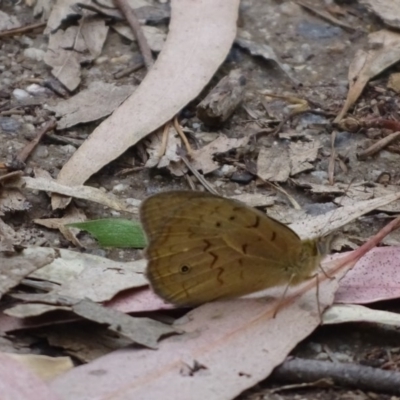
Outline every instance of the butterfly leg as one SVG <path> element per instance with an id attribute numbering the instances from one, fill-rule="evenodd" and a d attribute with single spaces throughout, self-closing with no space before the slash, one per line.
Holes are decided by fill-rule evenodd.
<path id="1" fill-rule="evenodd" d="M 331 280 L 335 279 L 335 277 L 328 274 L 324 269 L 321 264 L 320 262 L 319 267 L 326 278 Z"/>
<path id="2" fill-rule="evenodd" d="M 273 318 L 275 318 L 277 314 L 283 303 L 285 297 L 293 279 L 295 276 L 295 274 L 292 274 L 286 286 L 274 311 Z"/>

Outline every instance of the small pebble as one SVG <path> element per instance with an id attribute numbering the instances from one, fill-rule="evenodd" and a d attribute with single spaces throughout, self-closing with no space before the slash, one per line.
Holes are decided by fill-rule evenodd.
<path id="1" fill-rule="evenodd" d="M 13 118 L 9 117 L 0 117 L 0 128 L 3 132 L 10 133 L 15 133 L 19 130 L 21 126 L 20 122 L 19 122 Z"/>
<path id="2" fill-rule="evenodd" d="M 131 58 L 131 56 L 127 54 L 125 54 L 118 57 L 114 57 L 110 59 L 110 62 L 114 64 L 128 64 L 130 62 Z"/>
<path id="3" fill-rule="evenodd" d="M 251 182 L 254 178 L 254 175 L 250 173 L 247 171 L 236 171 L 231 175 L 230 179 L 231 181 L 243 184 L 247 184 Z"/>
<path id="4" fill-rule="evenodd" d="M 128 205 L 133 206 L 134 206 L 138 207 L 141 203 L 141 201 L 137 199 L 133 198 L 127 198 L 125 201 Z"/>
<path id="5" fill-rule="evenodd" d="M 76 150 L 76 148 L 72 145 L 64 145 L 59 147 L 61 152 L 65 154 L 73 154 Z"/>
<path id="6" fill-rule="evenodd" d="M 39 145 L 34 151 L 35 156 L 36 156 L 43 159 L 48 157 L 49 153 L 49 152 L 46 146 L 43 146 Z"/>
<path id="7" fill-rule="evenodd" d="M 14 89 L 14 92 L 13 90 L 12 94 L 16 100 L 20 101 L 26 99 L 30 97 L 30 94 L 26 91 L 22 89 Z"/>
<path id="8" fill-rule="evenodd" d="M 46 94 L 47 90 L 43 87 L 37 84 L 31 84 L 26 88 L 27 92 L 34 96 Z"/>
<path id="9" fill-rule="evenodd" d="M 31 47 L 24 50 L 23 54 L 25 58 L 36 61 L 41 61 L 43 60 L 45 55 L 45 51 L 44 50 Z"/>
<path id="10" fill-rule="evenodd" d="M 394 161 L 398 162 L 400 158 L 400 155 L 395 153 L 390 152 L 385 150 L 383 150 L 379 152 L 378 157 L 381 159 L 389 160 L 390 161 Z"/>
<path id="11" fill-rule="evenodd" d="M 24 131 L 29 134 L 35 132 L 35 126 L 31 123 L 25 123 L 23 126 Z"/>
<path id="12" fill-rule="evenodd" d="M 326 182 L 328 178 L 328 173 L 325 171 L 314 171 L 309 175 L 312 175 L 315 179 L 316 177 L 317 182 L 322 184 Z"/>
<path id="13" fill-rule="evenodd" d="M 101 56 L 97 58 L 94 62 L 96 65 L 100 65 L 105 63 L 108 62 L 109 58 L 106 56 Z"/>
<path id="14" fill-rule="evenodd" d="M 112 190 L 113 193 L 121 193 L 125 191 L 129 186 L 128 184 L 124 184 L 120 183 L 120 184 L 115 185 Z"/>
<path id="15" fill-rule="evenodd" d="M 353 357 L 347 354 L 343 353 L 334 353 L 334 357 L 340 362 L 346 362 L 350 363 L 353 362 Z"/>

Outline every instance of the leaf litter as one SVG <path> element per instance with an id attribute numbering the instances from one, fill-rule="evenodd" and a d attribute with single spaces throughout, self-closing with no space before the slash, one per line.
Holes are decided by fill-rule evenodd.
<path id="1" fill-rule="evenodd" d="M 258 73 L 257 68 L 252 69 L 252 74 L 246 74 L 246 77 L 250 76 L 250 86 L 245 89 L 242 108 L 236 105 L 232 116 L 225 121 L 217 132 L 207 132 L 207 126 L 201 126 L 199 120 L 194 119 L 194 123 L 190 113 L 193 109 L 190 106 L 182 113 L 183 118 L 179 121 L 184 131 L 189 134 L 190 141 L 195 143 L 195 149 L 191 157 L 188 157 L 189 162 L 210 180 L 214 190 L 217 189 L 233 199 L 235 196 L 255 206 L 266 208 L 269 215 L 274 215 L 283 220 L 296 222 L 299 233 L 305 237 L 311 235 L 317 235 L 329 230 L 335 229 L 351 219 L 373 210 L 381 210 L 386 213 L 396 211 L 398 207 L 398 201 L 394 201 L 389 206 L 386 204 L 390 200 L 398 199 L 396 194 L 399 191 L 396 178 L 389 175 L 389 184 L 380 181 L 378 184 L 374 181 L 382 171 L 372 171 L 375 175 L 369 175 L 369 171 L 363 176 L 364 182 L 352 182 L 348 184 L 348 178 L 341 184 L 340 182 L 343 178 L 341 176 L 341 171 L 358 168 L 351 146 L 340 148 L 343 132 L 339 132 L 335 142 L 336 149 L 332 148 L 332 141 L 326 140 L 325 128 L 330 124 L 326 117 L 317 118 L 319 110 L 327 116 L 333 111 L 337 113 L 340 107 L 338 102 L 325 101 L 332 96 L 321 87 L 318 88 L 324 97 L 319 97 L 319 101 L 315 101 L 320 94 L 308 88 L 306 90 L 292 87 L 293 93 L 287 96 L 287 92 L 283 96 L 268 103 L 257 97 L 257 93 L 264 92 L 259 90 L 261 85 L 267 86 L 264 81 L 258 84 L 257 91 L 253 92 L 254 77 Z M 160 351 L 145 356 L 146 362 L 144 371 L 138 371 L 146 376 L 147 371 L 156 370 L 163 364 L 164 350 L 169 357 L 165 365 L 172 365 L 171 373 L 178 371 L 178 380 L 173 379 L 168 384 L 180 384 L 179 380 L 182 377 L 195 378 L 198 382 L 206 382 L 199 392 L 211 396 L 216 394 L 203 392 L 208 386 L 216 388 L 222 396 L 232 397 L 244 389 L 243 388 L 251 387 L 257 381 L 268 375 L 268 368 L 271 369 L 274 363 L 279 363 L 276 359 L 266 368 L 259 368 L 255 373 L 249 365 L 243 364 L 243 371 L 236 371 L 227 361 L 227 367 L 231 370 L 227 375 L 236 377 L 227 388 L 222 388 L 221 382 L 213 382 L 221 379 L 223 367 L 219 358 L 212 358 L 218 353 L 218 350 L 228 348 L 231 343 L 235 344 L 235 351 L 242 346 L 241 338 L 250 332 L 248 343 L 243 350 L 250 354 L 259 348 L 257 340 L 255 340 L 253 349 L 250 349 L 253 337 L 257 337 L 255 326 L 261 326 L 265 322 L 268 327 L 270 322 L 267 323 L 268 317 L 263 321 L 260 315 L 266 315 L 270 310 L 268 305 L 271 299 L 266 298 L 237 299 L 231 302 L 223 302 L 199 307 L 180 319 L 179 330 L 182 326 L 190 333 L 161 340 Z M 111 288 L 115 275 L 103 276 L 102 273 L 108 270 L 104 263 L 108 263 L 110 267 L 112 262 L 101 257 L 96 259 L 100 266 L 103 266 L 103 270 L 93 267 L 90 262 L 87 262 L 87 269 L 76 271 L 68 277 L 61 278 L 51 274 L 23 276 L 15 280 L 14 285 L 23 284 L 14 289 L 11 287 L 5 290 L 7 297 L 22 301 L 8 310 L 11 311 L 14 308 L 15 316 L 18 312 L 20 317 L 37 314 L 28 321 L 23 320 L 19 322 L 9 316 L 8 319 L 4 317 L 4 314 L 0 317 L 2 326 L 14 326 L 14 329 L 31 329 L 29 327 L 42 324 L 46 316 L 39 315 L 43 312 L 51 309 L 56 310 L 70 311 L 78 301 L 85 298 L 85 284 L 87 289 L 93 289 L 94 286 L 104 289 L 99 291 L 96 298 L 96 291 L 87 291 L 96 300 L 107 306 L 124 312 L 140 312 L 149 310 L 170 310 L 164 312 L 163 318 L 166 318 L 169 312 L 173 315 L 182 315 L 183 310 L 171 310 L 172 307 L 154 296 L 146 287 L 136 288 L 124 288 L 122 282 Z M 119 213 L 135 213 L 139 204 L 139 199 L 145 197 L 143 193 L 136 196 L 136 193 L 122 200 L 120 196 L 111 195 L 111 192 L 116 193 L 108 186 L 107 189 L 100 187 L 99 189 L 81 185 L 102 166 L 106 165 L 113 158 L 116 158 L 115 151 L 100 140 L 98 146 L 91 148 L 91 146 L 83 147 L 79 151 L 87 158 L 86 163 L 82 163 L 74 171 L 72 167 L 71 180 L 54 185 L 50 177 L 32 179 L 23 178 L 23 184 L 16 187 L 4 187 L 2 193 L 4 198 L 9 201 L 11 197 L 9 194 L 12 189 L 17 196 L 22 196 L 23 192 L 26 208 L 20 210 L 22 212 L 32 214 L 33 212 L 37 221 L 47 221 L 48 227 L 57 228 L 65 221 L 64 217 L 58 218 L 53 218 L 56 215 L 41 211 L 34 206 L 33 210 L 28 205 L 34 201 L 32 189 L 62 194 L 74 197 L 78 208 L 85 208 L 85 215 L 87 206 L 92 211 L 94 206 L 92 205 L 97 203 L 108 208 L 102 208 L 114 216 L 119 216 Z M 73 2 L 59 2 L 62 7 L 53 9 L 49 25 L 55 28 L 51 32 L 48 30 L 54 45 L 52 51 L 69 52 L 62 69 L 66 69 L 67 86 L 73 87 L 80 79 L 81 72 L 85 75 L 86 71 L 78 64 L 99 58 L 95 62 L 96 67 L 101 69 L 102 53 L 107 46 L 104 41 L 106 36 L 110 38 L 112 34 L 104 27 L 104 9 L 100 12 L 101 5 L 96 5 L 97 11 L 86 7 L 91 5 L 81 3 L 81 9 L 75 8 Z M 386 117 L 385 112 L 384 96 L 389 96 L 386 87 L 382 86 L 379 80 L 371 82 L 371 79 L 376 75 L 376 71 L 384 71 L 391 63 L 396 62 L 395 53 L 390 53 L 389 36 L 385 30 L 374 29 L 376 35 L 374 33 L 370 37 L 372 47 L 369 49 L 366 63 L 363 64 L 364 69 L 358 70 L 355 68 L 356 83 L 355 88 L 350 88 L 348 99 L 341 114 L 347 113 L 351 107 L 354 106 L 355 123 L 361 131 L 354 131 L 352 138 L 358 138 L 359 141 L 360 134 L 372 135 L 371 124 L 365 122 L 365 118 L 372 114 L 378 122 L 382 117 Z M 358 276 L 355 284 L 350 281 L 343 291 L 353 298 L 350 297 L 350 304 L 362 293 L 364 296 L 361 302 L 376 301 L 376 299 L 398 298 L 396 293 L 396 267 L 384 257 L 390 257 L 391 248 L 379 248 L 378 251 L 381 251 L 372 262 L 363 263 L 361 259 L 359 267 L 356 266 L 341 282 L 346 285 L 346 278 L 351 278 L 351 272 L 362 271 L 361 275 L 365 275 L 366 280 Z M 59 318 L 57 313 L 49 313 L 54 316 L 54 322 L 60 323 L 64 320 L 70 318 L 70 327 L 77 327 L 80 323 L 90 324 L 94 337 L 101 336 L 101 328 L 104 331 L 104 338 L 114 336 L 108 343 L 110 345 L 108 348 L 105 340 L 102 346 L 93 346 L 90 352 L 91 355 L 84 355 L 89 346 L 88 339 L 81 354 L 79 350 L 74 350 L 74 355 L 84 362 L 91 361 L 113 349 L 119 349 L 132 343 L 132 338 L 127 340 L 118 335 L 118 322 L 125 319 L 118 320 L 118 313 L 112 314 L 110 309 L 107 310 L 99 304 L 89 302 L 91 309 L 82 313 L 88 316 L 88 313 L 91 314 L 92 319 L 94 315 L 99 314 L 95 319 L 99 322 L 104 322 L 117 328 L 111 334 L 107 327 L 100 327 L 98 324 L 76 320 L 77 316 L 72 316 L 70 312 Z M 290 48 L 291 42 L 288 39 L 286 46 L 290 46 L 283 50 L 273 42 L 274 24 L 267 24 L 269 32 L 265 31 L 265 37 L 269 39 L 253 39 L 261 47 L 267 43 L 276 49 L 272 59 L 278 62 L 283 71 L 291 71 L 289 79 L 292 85 L 299 77 L 318 76 L 319 72 L 313 70 L 311 75 L 309 69 L 314 64 L 317 65 L 319 54 L 307 54 L 308 48 L 302 47 L 306 58 L 299 58 L 293 55 L 297 52 Z M 193 86 L 185 81 L 183 85 L 178 81 L 174 82 L 176 87 L 170 92 L 178 97 L 177 103 L 171 101 L 172 107 L 168 103 L 169 118 L 164 118 L 165 121 L 171 118 L 177 110 L 185 105 L 193 98 L 197 96 L 211 78 L 224 58 L 220 56 L 223 52 L 227 53 L 227 48 L 230 46 L 229 40 L 219 54 L 219 61 L 215 62 L 213 69 L 209 68 L 203 76 L 200 84 L 197 80 Z M 363 321 L 396 324 L 395 313 L 382 314 L 384 312 L 380 310 L 356 308 L 352 303 L 345 307 L 334 306 L 334 309 L 336 321 Z M 307 195 L 312 194 L 316 199 L 332 200 L 339 206 L 339 209 L 318 218 L 311 218 L 314 213 L 318 213 L 318 206 L 323 204 L 315 204 L 315 210 L 308 208 L 295 210 L 286 207 L 291 196 L 293 200 L 298 200 L 300 203 L 304 207 L 299 196 L 293 196 L 293 190 L 296 190 L 297 195 L 300 191 Z M 129 374 L 125 375 L 123 363 L 119 364 L 119 356 L 123 361 L 124 357 L 128 357 L 131 363 L 131 355 L 133 360 L 138 350 L 133 348 L 132 351 L 124 349 L 99 359 L 65 375 L 66 383 L 68 379 L 74 380 L 79 371 L 92 371 L 95 365 L 103 367 L 102 361 L 110 359 L 118 367 L 112 375 L 117 377 L 118 372 L 124 371 L 121 376 L 123 381 Z M 16 236 L 20 235 L 21 229 L 15 234 L 13 221 L 14 213 L 17 209 L 12 207 L 4 210 L 4 223 L 0 231 L 0 243 L 4 244 L 4 249 L 12 253 L 20 250 L 17 246 L 22 240 Z M 293 36 L 310 35 L 318 29 L 320 33 L 333 32 L 337 35 L 339 31 L 330 30 L 329 24 L 323 27 L 308 15 L 301 24 L 292 23 L 280 25 L 286 27 L 280 34 L 284 36 L 288 33 Z M 169 164 L 172 175 L 177 169 L 171 167 L 175 162 L 180 162 L 180 141 L 172 146 L 168 142 L 163 154 L 161 151 L 164 147 L 162 138 L 158 141 L 158 150 L 155 150 L 158 167 L 163 166 L 163 163 L 159 164 L 163 157 L 167 165 Z M 317 8 L 310 6 L 312 9 L 318 9 L 319 15 L 336 25 L 335 18 L 330 18 L 328 14 L 339 16 L 341 20 L 349 20 L 354 22 L 353 16 L 360 17 L 349 11 L 346 5 L 338 6 L 337 3 L 328 7 L 320 7 L 320 5 Z M 131 171 L 134 171 L 146 163 L 145 148 L 141 143 L 133 149 L 134 153 L 130 150 L 116 162 L 131 163 Z M 81 112 L 81 116 L 76 120 L 79 123 L 101 118 L 112 112 L 118 107 L 118 103 L 110 107 L 104 112 L 100 105 L 95 110 L 98 116 L 92 119 L 85 119 L 92 112 L 86 112 L 87 105 L 85 100 L 79 100 L 79 97 L 72 98 L 74 102 L 79 102 L 78 112 Z M 230 329 L 235 326 L 234 316 L 248 305 L 254 303 L 254 311 L 235 334 L 228 333 L 230 339 L 225 342 L 222 339 Z M 145 10 L 140 9 L 135 10 L 145 23 L 151 20 L 155 25 L 168 18 L 168 12 L 149 7 Z M 155 382 L 154 387 L 139 386 L 135 388 L 128 386 L 136 380 L 126 381 L 130 383 L 123 389 L 124 393 L 141 393 L 141 390 L 147 396 L 152 390 L 158 390 L 164 386 L 163 380 L 165 375 L 160 377 L 151 383 Z M 297 5 L 287 3 L 282 5 L 277 15 L 274 12 L 263 13 L 267 21 L 275 15 L 292 16 L 303 15 Z M 267 171 L 269 175 L 264 175 L 260 164 L 257 172 L 257 156 L 264 154 L 263 159 L 268 162 L 270 158 L 276 157 L 281 166 Z M 179 1 L 172 3 L 172 21 L 170 26 L 170 35 L 164 47 L 169 47 L 177 28 L 176 22 L 185 23 L 192 20 L 174 20 L 175 11 L 184 9 L 179 9 Z M 110 136 L 112 131 L 112 139 L 115 140 L 114 130 L 122 130 L 128 136 L 131 131 L 128 123 L 120 125 L 117 118 L 112 119 L 112 124 L 106 125 Z M 286 338 L 281 343 L 286 350 L 276 356 L 280 357 L 282 362 L 291 347 L 299 340 L 301 335 L 307 336 L 300 328 L 296 339 Z M 305 330 L 310 333 L 318 324 L 314 318 L 316 314 L 315 303 L 315 293 L 314 298 L 306 301 L 306 311 L 311 312 L 313 322 Z M 246 183 L 251 193 L 242 193 L 242 186 L 231 186 L 237 176 L 231 171 L 240 170 L 243 177 L 249 180 Z M 390 283 L 375 276 L 375 283 L 382 282 L 381 286 L 372 287 L 371 283 L 373 280 L 368 281 L 369 271 L 374 269 L 382 275 L 394 276 Z M 330 172 L 331 186 L 326 181 L 323 173 L 325 168 L 322 164 L 324 162 L 324 158 L 329 157 L 335 166 Z M 283 312 L 292 312 L 291 306 L 303 301 L 300 293 L 299 298 L 290 291 L 289 298 L 285 299 L 288 302 L 288 306 L 285 305 Z M 148 127 L 140 132 L 130 143 L 135 143 L 153 130 L 163 125 L 163 122 L 153 122 L 152 129 Z M 198 137 L 214 134 L 213 140 L 217 141 L 199 149 L 199 146 L 196 146 Z M 146 195 L 158 190 L 153 185 L 155 181 L 152 176 L 145 178 Z M 273 188 L 266 181 L 273 181 L 279 172 L 286 171 L 284 177 L 279 181 L 282 187 L 275 185 L 273 190 L 265 190 L 265 188 Z M 282 108 L 284 107 L 283 99 L 298 98 L 298 103 L 295 111 L 290 104 L 282 113 Z M 79 265 L 88 255 L 76 253 L 75 257 L 71 257 L 71 265 Z M 189 184 L 196 186 L 189 176 L 187 166 L 179 168 L 180 176 L 184 176 Z M 189 343 L 188 349 L 180 349 L 171 356 L 167 351 L 178 344 Z M 336 49 L 328 45 L 325 49 L 342 52 L 348 45 L 344 40 L 343 43 L 335 43 Z M 111 26 L 119 19 L 121 20 L 121 14 L 116 10 L 110 10 Z M 377 94 L 377 102 L 374 104 L 365 103 L 365 98 L 368 99 L 372 90 Z M 155 107 L 161 101 L 162 107 L 157 109 L 167 108 L 165 103 L 165 90 L 159 99 L 153 101 Z M 232 10 L 227 12 L 229 13 L 229 18 L 225 18 L 227 26 L 233 27 L 233 14 L 231 12 L 237 5 L 232 5 Z M 67 15 L 80 19 L 77 25 L 79 26 L 79 30 L 76 29 L 76 26 L 71 26 Z M 101 157 L 104 159 L 99 162 L 100 156 L 92 166 L 92 151 L 95 153 L 103 151 Z M 129 84 L 140 82 L 143 78 L 142 72 L 127 82 Z M 230 73 L 226 73 L 226 69 L 217 73 L 214 78 L 216 82 Z M 66 304 L 67 296 L 65 294 L 70 290 L 69 294 L 77 297 L 67 306 L 60 304 Z M 276 337 L 280 339 L 284 330 L 281 327 L 278 334 L 271 338 L 269 344 L 276 343 Z M 72 341 L 75 341 L 75 349 L 77 343 L 79 343 L 79 328 L 74 335 L 71 333 Z M 387 152 L 378 149 L 377 157 L 378 165 L 381 156 L 389 157 Z M 191 62 L 192 73 L 199 73 L 197 62 Z M 285 326 L 292 326 L 292 322 L 302 311 L 294 311 L 292 319 Z M 253 5 L 252 9 L 244 7 L 245 13 L 254 11 L 256 16 L 257 4 Z M 251 120 L 244 122 L 240 119 L 243 110 Z M 68 72 L 68 63 L 75 57 L 77 63 L 72 64 L 73 69 Z M 115 272 L 121 273 L 125 267 L 124 263 L 120 263 Z M 379 221 L 372 213 L 364 221 Z M 217 147 L 219 137 L 225 138 L 226 144 Z M 161 83 L 166 75 L 156 76 L 155 82 Z M 286 84 L 284 81 L 280 82 L 278 97 Z M 258 366 L 258 363 L 266 360 L 260 360 L 257 354 L 252 360 Z M 65 237 L 77 246 L 80 243 L 67 235 Z M 126 121 L 136 120 L 132 113 L 126 116 Z M 326 283 L 331 283 L 323 280 L 318 287 L 323 291 Z M 385 5 L 383 1 L 377 6 L 389 7 L 389 13 L 394 5 Z M 381 12 L 381 16 L 390 26 L 390 19 Z M 38 154 L 49 146 L 38 145 Z M 165 178 L 163 169 L 159 169 L 160 175 L 155 176 L 158 178 Z M 146 75 L 144 89 L 141 92 L 144 93 L 152 88 L 146 85 Z M 163 118 L 157 120 L 159 116 L 156 111 L 150 116 L 155 117 L 154 120 L 161 121 Z M 149 102 L 143 107 L 143 113 L 148 113 Z M 65 156 L 64 161 L 60 161 L 58 168 L 62 168 L 67 159 Z M 397 146 L 395 142 L 388 147 L 389 152 Z M 365 239 L 356 237 L 356 243 L 362 243 Z M 279 311 L 276 323 L 278 326 L 282 310 Z M 230 349 L 225 359 L 231 361 Z M 391 87 L 396 88 L 394 78 L 392 79 Z M 208 46 L 215 44 L 215 40 L 207 42 Z M 174 54 L 175 48 L 169 48 L 170 54 Z M 110 153 L 114 155 L 107 159 L 104 155 Z M 315 291 L 315 281 L 309 291 Z M 201 344 L 211 337 L 211 343 Z M 88 82 L 83 82 L 89 86 L 93 79 L 88 79 Z M 70 117 L 69 112 L 65 112 L 65 119 Z M 93 24 L 90 24 L 87 16 L 90 15 Z M 299 219 L 308 219 L 309 225 Z M 355 235 L 349 235 L 354 244 Z M 180 45 L 189 46 L 192 49 L 191 45 L 183 42 Z M 128 60 L 129 57 L 115 57 L 116 58 Z M 233 61 L 229 59 L 225 62 L 225 66 Z M 37 159 L 34 153 L 32 160 L 35 163 Z M 337 66 L 339 71 L 343 71 L 343 66 Z M 381 218 L 381 221 L 389 217 L 387 214 Z M 140 254 L 135 253 L 134 258 L 140 258 Z M 204 30 L 199 30 L 198 35 L 204 34 Z M 299 30 L 293 35 L 293 27 Z M 341 122 L 351 124 L 350 119 Z M 85 207 L 79 199 L 85 199 Z M 157 338 L 154 339 L 151 344 L 155 346 Z M 137 359 L 134 360 L 134 368 L 139 361 Z M 273 133 L 270 137 L 265 136 L 265 133 Z M 90 397 L 93 393 L 85 392 L 85 389 L 81 393 L 85 392 Z M 162 69 L 165 65 L 160 62 L 159 67 Z M 0 96 L 0 107 L 5 105 L 1 102 L 2 97 Z M 81 82 L 77 96 L 81 93 Z M 67 254 L 62 248 L 61 252 L 64 256 Z M 161 362 L 157 363 L 157 356 L 160 353 L 159 359 Z M 39 2 L 38 6 L 42 7 L 44 2 Z M 178 59 L 185 60 L 184 56 L 179 56 Z M 357 98 L 364 89 L 363 95 L 358 99 Z M 189 383 L 184 381 L 183 389 Z M 269 83 L 274 79 L 270 74 Z M 89 269 L 93 269 L 93 274 L 88 273 Z M 336 302 L 341 289 L 336 294 Z M 279 298 L 279 293 L 271 294 Z M 61 330 L 68 325 L 60 325 Z M 125 142 L 124 149 L 130 146 Z M 373 10 L 379 14 L 378 7 Z M 44 333 L 42 337 L 51 338 Z M 101 391 L 100 386 L 93 389 Z M 200 45 L 199 50 L 206 52 Z M 246 385 L 241 382 L 248 379 Z M 96 100 L 90 101 L 94 106 Z M 213 10 L 210 4 L 208 11 Z M 160 58 L 164 57 L 163 49 Z M 136 188 L 137 182 L 131 185 Z M 124 113 L 128 113 L 129 105 Z M 268 346 L 260 346 L 269 350 Z M 161 48 L 161 43 L 157 50 L 158 52 Z M 159 86 L 162 91 L 165 86 Z M 75 124 L 75 129 L 81 128 Z M 145 279 L 142 281 L 144 286 L 146 283 Z M 175 105 L 179 103 L 182 105 L 179 107 Z M 0 126 L 4 122 L 0 119 Z M 334 153 L 330 155 L 328 149 Z M 125 280 L 132 280 L 124 276 Z M 386 286 L 387 290 L 380 290 Z M 213 352 L 213 345 L 217 351 Z M 338 195 L 342 195 L 342 198 L 337 198 Z M 218 368 L 218 372 L 215 373 L 215 368 Z M 158 91 L 153 87 L 154 93 Z M 192 97 L 186 95 L 190 92 Z M 201 98 L 196 99 L 197 104 Z M 204 319 L 208 322 L 202 324 Z M 240 125 L 236 128 L 237 121 Z M 201 157 L 196 152 L 201 152 Z M 289 177 L 295 176 L 296 180 Z M 309 321 L 309 316 L 304 320 Z M 220 323 L 216 322 L 221 317 Z M 327 43 L 330 40 L 325 37 Z M 200 131 L 196 125 L 200 125 Z M 61 215 L 69 215 L 63 212 Z M 342 243 L 350 243 L 342 240 Z M 380 268 L 374 268 L 378 264 Z M 112 393 L 115 387 L 110 389 Z M 134 8 L 139 6 L 135 3 Z M 333 288 L 330 295 L 332 298 Z M 281 63 L 283 59 L 286 64 Z M 196 348 L 198 342 L 200 347 Z M 346 24 L 342 24 L 343 27 L 346 27 Z M 356 118 L 361 115 L 358 121 Z M 161 31 L 165 31 L 163 26 Z M 235 69 L 238 65 L 233 65 Z M 111 379 L 109 384 L 113 384 Z M 324 8 L 329 11 L 326 13 Z M 56 168 L 55 176 L 58 171 Z M 350 25 L 355 26 L 353 22 Z M 357 153 L 363 154 L 357 150 Z M 262 68 L 266 68 L 266 64 Z M 196 90 L 192 90 L 196 86 Z"/>

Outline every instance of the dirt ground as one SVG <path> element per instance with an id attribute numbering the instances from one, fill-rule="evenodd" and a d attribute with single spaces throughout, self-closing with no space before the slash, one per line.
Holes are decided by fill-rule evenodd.
<path id="1" fill-rule="evenodd" d="M 349 185 L 363 181 L 366 186 L 375 184 L 383 173 L 390 174 L 390 184 L 398 187 L 400 152 L 386 150 L 361 161 L 356 155 L 379 137 L 380 129 L 362 129 L 352 133 L 331 124 L 343 104 L 348 90 L 348 69 L 356 51 L 366 47 L 367 32 L 378 31 L 384 24 L 356 1 L 344 2 L 324 2 L 342 7 L 347 12 L 341 19 L 357 29 L 347 30 L 332 24 L 288 1 L 262 0 L 243 0 L 241 4 L 239 27 L 244 35 L 273 47 L 287 73 L 280 69 L 275 62 L 251 55 L 238 45 L 234 45 L 227 59 L 211 82 L 210 87 L 234 68 L 241 68 L 248 81 L 243 103 L 230 119 L 216 130 L 232 138 L 254 134 L 270 126 L 267 121 L 273 117 L 283 119 L 290 111 L 287 100 L 275 98 L 265 103 L 260 92 L 294 96 L 308 101 L 322 113 L 303 113 L 293 117 L 281 128 L 281 132 L 302 134 L 306 132 L 309 137 L 320 142 L 320 150 L 311 170 L 303 172 L 280 184 L 312 216 L 327 208 L 334 208 L 335 194 L 314 194 L 306 184 L 327 184 L 332 132 L 336 133 L 335 146 L 338 160 L 335 166 L 335 181 Z M 25 90 L 30 84 L 51 79 L 51 72 L 43 62 L 27 57 L 27 49 L 47 49 L 47 37 L 39 29 L 22 35 L 0 39 L 0 161 L 7 162 L 32 139 L 38 126 L 49 119 L 51 114 L 46 107 L 59 99 L 50 89 L 37 97 L 17 99 L 13 93 L 17 89 Z M 292 354 L 312 359 L 356 363 L 400 371 L 400 333 L 398 329 L 360 324 L 350 324 L 345 326 L 321 328 L 299 345 Z M 143 200 L 150 195 L 166 189 L 188 189 L 187 179 L 175 177 L 166 170 L 142 168 L 144 161 L 141 153 L 136 146 L 94 176 L 86 184 L 117 193 L 122 188 L 125 197 Z M 60 233 L 33 224 L 33 219 L 54 217 L 60 214 L 51 210 L 48 195 L 25 190 L 27 205 L 25 209 L 4 215 L 4 221 L 26 237 L 23 244 L 73 248 Z M 64 141 L 47 136 L 28 159 L 24 174 L 30 176 L 37 167 L 49 172 L 54 179 L 79 145 L 100 122 L 76 126 L 58 133 Z M 261 399 L 396 399 L 389 395 L 337 387 L 284 390 L 271 394 L 268 390 L 285 384 L 268 380 L 240 396 L 240 400 Z M 353 111 L 353 116 L 359 120 L 380 117 L 399 118 L 399 95 L 386 88 L 389 75 L 400 70 L 396 65 L 370 82 Z M 221 195 L 260 193 L 275 196 L 280 213 L 291 208 L 289 200 L 238 166 L 235 175 L 227 176 L 218 171 L 207 176 L 209 182 L 216 184 Z M 114 74 L 122 64 L 110 61 L 122 55 L 138 53 L 137 46 L 125 41 L 115 32 L 110 32 L 103 51 L 104 62 L 83 68 L 82 88 L 99 78 L 105 82 L 115 82 Z M 233 160 L 255 166 L 259 147 L 275 148 L 278 153 L 293 140 L 266 133 L 259 135 L 243 153 L 223 154 L 218 157 L 221 165 L 234 165 Z M 387 214 L 377 212 L 346 227 L 343 233 L 359 244 L 385 224 Z M 118 260 L 139 259 L 141 252 L 137 250 L 103 250 L 88 236 L 83 235 L 82 242 L 88 247 L 85 251 Z M 0 8 L 11 15 L 16 15 L 23 25 L 34 22 L 31 9 L 22 2 L 2 0 Z M 215 128 L 205 126 L 195 115 L 196 100 L 184 110 L 182 125 L 196 132 L 216 132 Z M 76 204 L 91 219 L 121 215 L 93 203 L 77 200 Z M 118 80 L 117 84 L 137 84 L 146 74 L 142 69 Z M 400 302 L 395 301 L 378 304 L 377 308 L 400 312 Z M 124 168 L 139 167 L 135 172 L 119 174 Z M 394 234 L 391 240 L 398 241 Z"/>

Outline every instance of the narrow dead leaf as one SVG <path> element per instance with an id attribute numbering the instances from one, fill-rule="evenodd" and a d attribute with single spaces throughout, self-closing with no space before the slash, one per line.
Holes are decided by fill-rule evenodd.
<path id="1" fill-rule="evenodd" d="M 364 306 L 351 304 L 345 305 L 339 305 L 335 304 L 329 308 L 324 312 L 322 324 L 324 325 L 354 322 L 368 322 L 378 324 L 383 324 L 393 326 L 400 326 L 400 314 L 392 312 L 371 309 Z"/>
<path id="2" fill-rule="evenodd" d="M 83 300 L 73 306 L 73 312 L 82 317 L 101 324 L 107 324 L 110 330 L 143 346 L 154 349 L 158 347 L 157 342 L 161 336 L 177 332 L 177 330 L 171 326 L 148 318 L 136 318 L 117 311 L 109 309 L 88 300 Z"/>
<path id="3" fill-rule="evenodd" d="M 34 190 L 44 190 L 42 191 L 57 193 L 72 197 L 95 202 L 119 211 L 125 211 L 130 213 L 137 214 L 138 212 L 139 201 L 134 205 L 127 204 L 127 203 L 110 193 L 106 193 L 99 189 L 93 187 L 80 185 L 81 186 L 68 186 L 49 179 L 40 178 L 22 177 L 12 185 L 21 186 Z"/>

